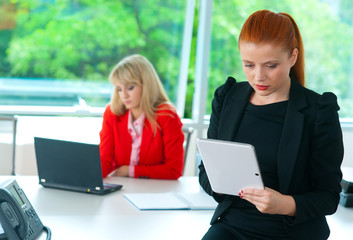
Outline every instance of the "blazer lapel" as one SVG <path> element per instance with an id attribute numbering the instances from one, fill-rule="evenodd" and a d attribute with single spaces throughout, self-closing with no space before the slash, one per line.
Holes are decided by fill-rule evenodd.
<path id="1" fill-rule="evenodd" d="M 249 84 L 244 85 L 244 87 L 238 88 L 235 92 L 231 92 L 232 95 L 228 98 L 230 100 L 225 101 L 223 107 L 220 118 L 219 123 L 219 131 L 218 136 L 220 140 L 234 141 L 234 137 L 239 125 L 242 118 L 243 112 L 244 114 L 244 109 L 248 103 L 253 90 Z"/>
<path id="2" fill-rule="evenodd" d="M 302 89 L 303 88 L 296 80 L 292 79 L 291 82 L 291 87 L 288 105 L 285 119 L 280 143 L 279 145 L 278 160 L 278 166 L 279 188 L 282 193 L 286 193 L 289 187 L 290 182 L 301 141 L 302 134 L 304 121 L 304 115 L 299 111 L 307 106 L 306 98 Z"/>
<path id="3" fill-rule="evenodd" d="M 139 158 L 139 162 L 142 163 L 143 163 L 145 159 L 148 154 L 146 154 L 148 151 L 149 146 L 152 141 L 153 136 L 153 132 L 152 127 L 147 118 L 145 120 L 145 125 L 143 131 L 140 148 Z"/>

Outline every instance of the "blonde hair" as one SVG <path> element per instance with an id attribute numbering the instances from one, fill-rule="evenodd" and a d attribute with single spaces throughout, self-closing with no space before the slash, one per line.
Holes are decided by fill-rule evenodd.
<path id="1" fill-rule="evenodd" d="M 170 102 L 168 97 L 159 78 L 155 69 L 148 59 L 138 54 L 134 54 L 123 59 L 114 67 L 110 74 L 109 79 L 111 83 L 115 86 L 112 96 L 110 106 L 112 112 L 119 116 L 125 114 L 127 110 L 119 96 L 116 85 L 117 82 L 124 85 L 131 84 L 142 87 L 142 94 L 140 106 L 141 111 L 143 112 L 150 123 L 155 133 L 157 127 L 156 116 L 157 108 L 163 104 L 167 104 L 171 106 L 165 109 L 172 109 Z"/>

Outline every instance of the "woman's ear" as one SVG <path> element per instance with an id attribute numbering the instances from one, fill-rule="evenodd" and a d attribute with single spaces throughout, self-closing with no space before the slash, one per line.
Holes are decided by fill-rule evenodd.
<path id="1" fill-rule="evenodd" d="M 297 60 L 299 52 L 297 48 L 294 48 L 292 52 L 290 57 L 291 61 L 291 67 L 294 66 Z"/>

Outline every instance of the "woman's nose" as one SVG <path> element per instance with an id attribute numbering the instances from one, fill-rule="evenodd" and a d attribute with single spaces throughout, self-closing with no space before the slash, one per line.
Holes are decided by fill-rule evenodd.
<path id="1" fill-rule="evenodd" d="M 128 98 L 129 94 L 128 96 L 128 91 L 125 89 L 123 89 L 122 92 L 123 98 Z"/>
<path id="2" fill-rule="evenodd" d="M 255 80 L 260 81 L 264 80 L 265 76 L 264 78 L 265 74 L 264 71 L 261 67 L 257 67 L 259 68 L 256 68 L 255 73 Z"/>

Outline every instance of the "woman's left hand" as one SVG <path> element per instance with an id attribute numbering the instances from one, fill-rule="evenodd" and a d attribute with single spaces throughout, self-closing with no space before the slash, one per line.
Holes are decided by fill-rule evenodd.
<path id="1" fill-rule="evenodd" d="M 263 189 L 258 189 L 250 188 L 244 189 L 238 194 L 242 199 L 246 200 L 255 205 L 258 210 L 263 213 L 274 214 L 278 214 L 292 216 L 296 216 L 296 205 L 294 200 L 292 196 L 288 195 L 284 195 L 270 188 L 265 187 L 267 188 Z"/>
<path id="2" fill-rule="evenodd" d="M 129 167 L 128 165 L 125 165 L 121 166 L 115 170 L 114 176 L 128 177 L 129 175 Z"/>

